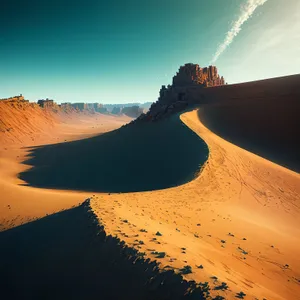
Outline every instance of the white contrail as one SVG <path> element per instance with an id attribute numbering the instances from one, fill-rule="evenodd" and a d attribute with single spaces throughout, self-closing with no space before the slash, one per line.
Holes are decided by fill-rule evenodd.
<path id="1" fill-rule="evenodd" d="M 227 33 L 225 39 L 221 45 L 218 48 L 212 60 L 212 63 L 216 62 L 216 61 L 219 57 L 226 49 L 232 42 L 237 34 L 241 31 L 242 27 L 242 26 L 252 15 L 258 6 L 260 6 L 269 0 L 247 0 L 246 4 L 241 7 L 241 12 L 239 17 L 234 23 L 232 27 Z"/>

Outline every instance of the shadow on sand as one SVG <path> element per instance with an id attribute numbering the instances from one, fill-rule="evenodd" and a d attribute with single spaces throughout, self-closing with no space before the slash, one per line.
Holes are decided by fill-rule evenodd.
<path id="1" fill-rule="evenodd" d="M 200 119 L 206 127 L 221 137 L 234 144 L 275 163 L 300 173 L 300 145 L 299 141 L 300 131 L 300 75 L 290 76 L 245 83 L 241 84 L 224 86 L 207 90 L 210 95 L 209 99 L 211 104 L 202 106 L 198 113 Z"/>
<path id="2" fill-rule="evenodd" d="M 95 137 L 78 141 L 31 148 L 29 155 L 30 159 L 24 162 L 34 167 L 22 173 L 18 176 L 30 186 L 57 189 L 67 189 L 100 192 L 129 192 L 162 189 L 183 184 L 193 179 L 207 158 L 208 154 L 208 147 L 195 133 L 182 123 L 178 114 L 158 123 L 148 123 L 123 127 L 117 130 Z"/>
<path id="3" fill-rule="evenodd" d="M 88 199 L 81 206 L 51 215 L 44 218 L 0 233 L 0 286 L 2 299 L 140 299 L 206 299 L 207 295 L 200 286 L 182 279 L 181 275 L 176 274 L 172 271 L 159 272 L 157 263 L 144 259 L 133 249 L 126 246 L 116 238 L 106 235 L 104 229 L 99 224 L 89 205 Z"/>

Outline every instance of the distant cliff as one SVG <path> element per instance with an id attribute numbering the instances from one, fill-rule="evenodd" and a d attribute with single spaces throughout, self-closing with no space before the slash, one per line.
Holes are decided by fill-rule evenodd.
<path id="1" fill-rule="evenodd" d="M 23 102 L 29 102 L 29 100 L 25 100 L 24 96 L 21 93 L 19 96 L 15 96 L 8 98 L 1 98 L 0 101 L 3 102 L 14 102 L 18 101 Z"/>
<path id="2" fill-rule="evenodd" d="M 136 105 L 137 106 L 125 107 L 123 108 L 121 112 L 126 115 L 132 118 L 136 118 L 140 116 L 143 112 L 143 108 L 140 108 L 140 107 Z"/>
<path id="3" fill-rule="evenodd" d="M 82 110 L 74 108 L 71 104 L 66 103 L 59 105 L 52 100 L 48 99 L 44 100 L 39 100 L 38 103 L 33 102 L 29 102 L 29 100 L 25 100 L 24 96 L 21 95 L 8 98 L 0 99 L 0 144 L 4 145 L 19 143 L 28 143 L 33 141 L 36 136 L 43 136 L 48 134 L 51 135 L 51 130 L 58 124 L 62 122 L 72 121 L 72 119 L 76 119 L 83 116 L 87 118 L 94 117 L 95 111 L 89 110 Z"/>

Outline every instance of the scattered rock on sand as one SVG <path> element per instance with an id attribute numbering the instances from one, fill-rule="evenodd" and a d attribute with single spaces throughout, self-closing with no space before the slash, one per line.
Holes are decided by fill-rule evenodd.
<path id="1" fill-rule="evenodd" d="M 241 299 L 245 299 L 243 298 L 247 295 L 245 293 L 241 291 L 242 292 L 237 293 L 235 297 Z"/>
<path id="2" fill-rule="evenodd" d="M 192 273 L 192 267 L 188 265 L 184 266 L 181 270 L 180 268 L 180 273 L 184 275 Z"/>

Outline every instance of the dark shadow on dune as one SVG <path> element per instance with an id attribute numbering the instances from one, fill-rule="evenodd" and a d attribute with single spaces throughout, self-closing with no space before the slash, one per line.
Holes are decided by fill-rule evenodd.
<path id="1" fill-rule="evenodd" d="M 191 130 L 181 122 L 178 114 L 160 122 L 130 125 L 99 136 L 83 140 L 34 148 L 30 150 L 30 159 L 24 163 L 34 166 L 29 170 L 18 175 L 31 186 L 46 188 L 81 190 L 100 192 L 124 192 L 143 191 L 161 189 L 179 185 L 192 180 L 208 156 L 208 149 L 206 144 Z"/>
<path id="2" fill-rule="evenodd" d="M 44 218 L 0 233 L 0 287 L 2 299 L 108 299 L 206 299 L 207 295 L 200 286 L 194 282 L 188 282 L 182 279 L 181 275 L 176 274 L 172 271 L 159 272 L 157 263 L 144 259 L 133 249 L 126 246 L 116 238 L 106 235 L 104 229 L 100 226 L 91 210 L 87 199 L 81 206 L 52 215 Z"/>
<path id="3" fill-rule="evenodd" d="M 212 131 L 223 138 L 249 151 L 297 172 L 300 172 L 300 145 L 299 141 L 300 131 L 300 74 L 296 75 L 269 79 L 257 81 L 211 88 L 206 90 L 206 103 L 211 103 L 202 106 L 199 112 L 199 116 L 204 125 Z"/>
<path id="4" fill-rule="evenodd" d="M 200 119 L 206 127 L 221 137 L 230 142 L 251 152 L 285 167 L 300 173 L 300 145 L 299 141 L 300 131 L 300 98 L 290 96 L 279 98 L 272 97 L 260 98 L 252 98 L 248 99 L 238 98 L 237 100 L 227 99 L 218 103 L 202 106 L 198 113 Z M 247 95 L 247 89 L 244 94 Z M 222 99 L 222 95 L 218 97 Z"/>

